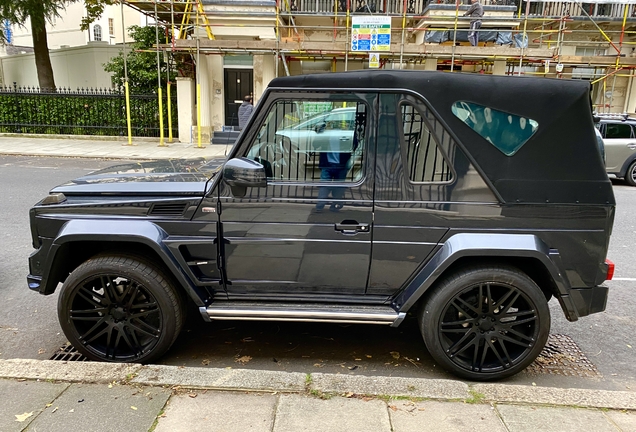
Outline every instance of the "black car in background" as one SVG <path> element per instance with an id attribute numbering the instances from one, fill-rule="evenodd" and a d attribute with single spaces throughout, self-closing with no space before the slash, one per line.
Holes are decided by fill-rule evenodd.
<path id="1" fill-rule="evenodd" d="M 28 281 L 30 289 L 49 295 L 59 289 L 58 313 L 65 335 L 78 350 L 95 361 L 150 362 L 160 357 L 175 341 L 183 325 L 187 300 L 195 303 L 204 320 L 272 320 L 359 323 L 399 326 L 408 314 L 417 316 L 425 344 L 436 361 L 460 377 L 477 380 L 499 379 L 521 371 L 533 361 L 546 343 L 550 327 L 549 298 L 556 297 L 569 321 L 604 310 L 609 289 L 602 285 L 614 270 L 606 257 L 616 204 L 595 139 L 588 84 L 576 81 L 405 71 L 362 71 L 273 79 L 227 161 L 168 161 L 118 166 L 82 177 L 56 188 L 30 211 L 33 244 Z"/>

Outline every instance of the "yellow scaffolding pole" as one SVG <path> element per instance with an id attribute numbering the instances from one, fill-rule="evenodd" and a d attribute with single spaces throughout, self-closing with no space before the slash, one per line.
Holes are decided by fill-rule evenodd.
<path id="1" fill-rule="evenodd" d="M 166 146 L 164 138 L 163 115 L 163 107 L 162 92 L 161 81 L 160 58 L 159 31 L 159 26 L 157 8 L 157 2 L 154 3 L 155 23 L 156 47 L 157 73 L 158 99 L 159 132 L 160 139 L 159 146 L 162 147 Z"/>
<path id="2" fill-rule="evenodd" d="M 132 139 L 131 121 L 130 106 L 130 101 L 129 86 L 127 70 L 127 64 L 126 41 L 126 33 L 124 17 L 123 2 L 121 4 L 122 34 L 123 36 L 123 43 L 124 77 L 125 99 L 126 110 L 127 130 L 128 144 L 126 145 L 133 146 Z"/>

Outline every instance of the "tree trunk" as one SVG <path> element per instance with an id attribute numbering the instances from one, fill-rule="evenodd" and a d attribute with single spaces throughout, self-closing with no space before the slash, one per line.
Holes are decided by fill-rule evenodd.
<path id="1" fill-rule="evenodd" d="M 55 90 L 55 82 L 49 54 L 46 27 L 46 22 L 43 8 L 37 8 L 31 12 L 30 17 L 35 59 L 39 85 L 41 89 Z"/>

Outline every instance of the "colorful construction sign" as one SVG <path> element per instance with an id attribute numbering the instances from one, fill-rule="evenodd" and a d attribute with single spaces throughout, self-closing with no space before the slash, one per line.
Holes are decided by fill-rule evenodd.
<path id="1" fill-rule="evenodd" d="M 391 16 L 376 16 L 352 16 L 352 28 L 351 51 L 390 51 L 391 37 Z"/>

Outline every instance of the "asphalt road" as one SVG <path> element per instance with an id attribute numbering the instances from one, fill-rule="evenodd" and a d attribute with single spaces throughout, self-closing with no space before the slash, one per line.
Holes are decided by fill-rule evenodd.
<path id="1" fill-rule="evenodd" d="M 414 320 L 408 320 L 398 329 L 379 326 L 296 323 L 228 322 L 204 323 L 194 311 L 189 318 L 185 329 L 173 348 L 159 363 L 173 365 L 245 368 L 289 371 L 441 378 L 453 378 L 433 363 L 425 348 Z M 27 210 L 54 186 L 86 172 L 112 165 L 113 161 L 98 160 L 0 156 L 0 218 L 0 238 L 4 239 L 0 253 L 0 358 L 24 358 L 47 359 L 66 342 L 56 318 L 57 295 L 44 297 L 28 290 L 25 277 L 28 272 L 27 257 L 32 251 Z M 552 334 L 569 335 L 597 369 L 597 374 L 585 373 L 584 369 L 564 368 L 559 375 L 549 374 L 539 368 L 521 373 L 506 381 L 510 383 L 636 391 L 636 364 L 633 360 L 636 343 L 636 278 L 636 224 L 633 216 L 636 212 L 636 189 L 616 181 L 614 188 L 618 205 L 609 256 L 616 264 L 615 280 L 609 283 L 611 293 L 606 312 L 583 318 L 574 324 L 565 320 L 558 304 L 554 300 L 550 303 L 552 314 Z M 568 369 L 574 376 L 562 375 Z M 575 373 L 583 369 L 582 377 Z"/>

